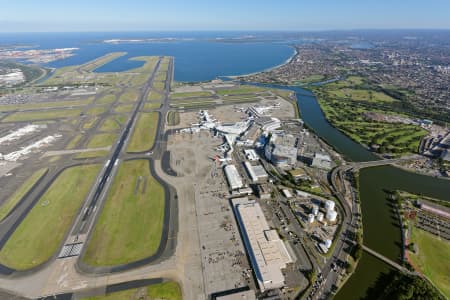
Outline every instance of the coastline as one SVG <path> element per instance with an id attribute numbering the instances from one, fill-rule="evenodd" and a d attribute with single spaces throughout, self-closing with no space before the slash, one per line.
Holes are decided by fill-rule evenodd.
<path id="1" fill-rule="evenodd" d="M 294 53 L 286 60 L 282 63 L 272 67 L 259 71 L 245 74 L 239 75 L 223 76 L 219 76 L 219 77 L 232 79 L 233 80 L 243 77 L 246 77 L 255 75 L 261 73 L 268 72 L 283 66 L 287 65 L 293 61 L 299 54 L 299 53 L 298 49 L 294 46 L 290 45 L 289 47 L 293 48 L 294 49 Z"/>

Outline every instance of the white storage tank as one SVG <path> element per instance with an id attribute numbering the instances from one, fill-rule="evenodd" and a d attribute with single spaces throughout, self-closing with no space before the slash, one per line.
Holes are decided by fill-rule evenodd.
<path id="1" fill-rule="evenodd" d="M 331 222 L 335 222 L 337 217 L 337 212 L 333 210 L 328 210 L 326 214 L 326 219 Z"/>
<path id="2" fill-rule="evenodd" d="M 333 201 L 329 200 L 328 199 L 325 203 L 325 209 L 326 211 L 333 210 L 334 210 L 335 206 L 335 203 Z"/>
<path id="3" fill-rule="evenodd" d="M 321 212 L 320 211 L 317 215 L 317 221 L 322 222 L 324 217 L 324 214 Z"/>
<path id="4" fill-rule="evenodd" d="M 310 223 L 310 224 L 314 222 L 314 215 L 313 214 L 309 214 L 308 217 L 308 223 Z"/>
<path id="5" fill-rule="evenodd" d="M 332 240 L 330 239 L 325 240 L 325 243 L 324 243 L 327 249 L 328 248 L 329 249 L 330 248 L 332 244 Z"/>
<path id="6" fill-rule="evenodd" d="M 314 204 L 313 203 L 312 210 L 312 215 L 313 213 L 316 217 L 319 211 L 319 209 L 318 205 Z"/>

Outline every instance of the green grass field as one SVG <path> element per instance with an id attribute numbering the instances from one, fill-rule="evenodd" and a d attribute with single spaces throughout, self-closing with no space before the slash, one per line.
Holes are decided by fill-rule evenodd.
<path id="1" fill-rule="evenodd" d="M 173 93 L 169 96 L 173 99 L 183 98 L 202 97 L 209 97 L 212 95 L 211 92 L 205 91 L 201 91 L 197 92 L 187 92 L 177 93 Z"/>
<path id="2" fill-rule="evenodd" d="M 11 122 L 30 121 L 37 120 L 54 119 L 58 119 L 74 117 L 79 116 L 82 111 L 79 109 L 56 109 L 54 110 L 47 110 L 32 112 L 20 112 L 14 113 L 8 116 L 1 121 L 4 122 Z"/>
<path id="3" fill-rule="evenodd" d="M 110 266 L 124 264 L 142 259 L 153 255 L 158 249 L 162 233 L 165 201 L 164 188 L 151 176 L 148 160 L 132 160 L 125 162 L 120 166 L 94 230 L 85 255 L 83 259 L 87 264 L 95 266 Z"/>
<path id="4" fill-rule="evenodd" d="M 81 300 L 139 300 L 143 299 L 154 300 L 182 300 L 182 295 L 180 287 L 176 282 L 166 282 L 164 283 L 156 284 L 141 288 L 136 288 L 118 292 L 111 293 L 104 296 L 99 296 L 84 298 Z M 146 291 L 142 291 L 143 288 Z"/>
<path id="5" fill-rule="evenodd" d="M 169 112 L 167 116 L 167 121 L 168 125 L 173 126 L 175 126 L 179 124 L 180 122 L 180 116 L 179 112 L 175 111 L 169 111 Z"/>
<path id="6" fill-rule="evenodd" d="M 80 140 L 81 140 L 82 136 L 83 135 L 76 135 L 75 137 L 71 139 L 71 140 L 67 145 L 65 149 L 67 150 L 74 149 Z"/>
<path id="7" fill-rule="evenodd" d="M 202 102 L 213 102 L 217 101 L 217 99 L 212 97 L 205 97 L 203 98 L 191 98 L 187 99 L 183 98 L 174 98 L 170 100 L 171 103 L 175 105 L 177 105 L 180 103 Z M 233 97 L 224 96 L 220 98 L 222 99 L 231 98 L 239 98 L 235 96 Z M 241 96 L 240 98 L 242 98 Z"/>
<path id="8" fill-rule="evenodd" d="M 239 103 L 252 102 L 256 102 L 262 100 L 256 96 L 252 96 L 248 95 L 244 97 L 226 96 L 224 96 L 220 99 L 223 100 L 224 102 L 231 103 Z"/>
<path id="9" fill-rule="evenodd" d="M 147 99 L 148 101 L 153 102 L 155 101 L 160 102 L 163 100 L 163 95 L 155 91 L 152 91 L 148 94 Z"/>
<path id="10" fill-rule="evenodd" d="M 364 78 L 357 76 L 350 76 L 345 79 L 346 80 L 341 80 L 326 84 L 325 86 L 330 90 L 335 89 L 346 88 L 353 88 L 360 87 L 364 82 Z"/>
<path id="11" fill-rule="evenodd" d="M 153 88 L 158 90 L 160 91 L 164 91 L 165 87 L 165 82 L 161 81 L 154 81 L 153 84 Z"/>
<path id="12" fill-rule="evenodd" d="M 157 109 L 161 107 L 161 103 L 145 103 L 143 107 L 144 110 L 152 110 Z"/>
<path id="13" fill-rule="evenodd" d="M 113 94 L 109 94 L 107 95 L 106 95 L 102 97 L 97 100 L 96 101 L 97 104 L 108 104 L 112 103 L 116 100 L 116 96 Z"/>
<path id="14" fill-rule="evenodd" d="M 290 96 L 294 93 L 292 91 L 286 90 L 276 89 L 271 91 L 273 92 L 273 93 L 287 100 L 290 100 Z"/>
<path id="15" fill-rule="evenodd" d="M 86 63 L 80 66 L 80 69 L 85 72 L 91 72 L 100 67 L 126 54 L 125 52 L 116 52 L 112 53 L 109 53 Z"/>
<path id="16" fill-rule="evenodd" d="M 418 247 L 418 253 L 416 254 L 408 252 L 414 266 L 418 267 L 421 272 L 439 288 L 442 293 L 444 293 L 447 298 L 450 298 L 450 242 L 439 238 L 429 233 L 414 227 L 411 240 Z"/>
<path id="17" fill-rule="evenodd" d="M 127 116 L 123 115 L 120 115 L 116 116 L 108 117 L 107 120 L 106 118 L 100 127 L 100 130 L 103 131 L 115 131 L 120 129 L 121 127 L 126 121 Z"/>
<path id="18" fill-rule="evenodd" d="M 25 195 L 39 180 L 47 172 L 48 168 L 44 168 L 39 170 L 34 173 L 16 190 L 12 196 L 7 199 L 0 208 L 0 221 L 2 221 L 14 208 Z"/>
<path id="19" fill-rule="evenodd" d="M 100 157 L 106 156 L 109 152 L 110 151 L 102 150 L 97 150 L 99 151 L 94 151 L 84 152 L 80 153 L 75 156 L 75 159 L 84 159 Z"/>
<path id="20" fill-rule="evenodd" d="M 100 169 L 100 165 L 89 165 L 69 168 L 62 172 L 31 210 L 6 243 L 0 252 L 0 263 L 12 268 L 23 270 L 38 266 L 48 260 L 51 256 L 55 254 L 87 194 L 96 177 L 97 174 Z"/>
<path id="21" fill-rule="evenodd" d="M 119 105 L 115 107 L 114 111 L 120 113 L 127 113 L 132 111 L 134 106 L 133 104 L 122 104 L 124 105 Z"/>
<path id="22" fill-rule="evenodd" d="M 381 92 L 368 90 L 369 89 L 361 89 L 344 88 L 336 90 L 328 90 L 330 97 L 337 98 L 347 98 L 353 100 L 359 101 L 380 102 L 384 102 L 391 103 L 397 100 Z"/>
<path id="23" fill-rule="evenodd" d="M 85 113 L 88 115 L 92 115 L 96 116 L 105 113 L 109 107 L 107 106 L 96 106 L 91 108 Z"/>
<path id="24" fill-rule="evenodd" d="M 405 124 L 378 122 L 366 119 L 363 114 L 368 111 L 380 111 L 378 110 L 370 109 L 353 102 L 348 102 L 344 101 L 319 98 L 319 103 L 326 117 L 334 126 L 359 143 L 370 146 L 375 144 L 381 146 L 377 151 L 381 153 L 391 153 L 395 155 L 399 155 L 417 152 L 420 141 L 428 132 L 418 126 Z"/>
<path id="25" fill-rule="evenodd" d="M 420 141 L 428 133 L 418 126 L 399 123 L 392 123 L 375 121 L 364 115 L 368 112 L 374 112 L 386 115 L 395 115 L 399 105 L 399 101 L 384 93 L 379 91 L 379 87 L 367 85 L 362 77 L 356 76 L 350 76 L 345 79 L 314 88 L 320 105 L 326 117 L 330 123 L 354 140 L 359 143 L 372 148 L 375 151 L 381 153 L 389 153 L 395 156 L 412 153 L 417 153 Z"/>
<path id="26" fill-rule="evenodd" d="M 121 103 L 132 103 L 136 101 L 138 97 L 138 95 L 137 91 L 132 90 L 128 90 L 130 91 L 127 91 L 120 96 L 119 101 Z"/>
<path id="27" fill-rule="evenodd" d="M 155 80 L 160 81 L 165 81 L 167 77 L 167 72 L 163 71 L 158 71 L 158 73 L 156 75 Z"/>
<path id="28" fill-rule="evenodd" d="M 153 146 L 155 138 L 159 116 L 159 113 L 155 112 L 151 112 L 149 113 L 139 113 L 138 117 L 137 122 L 132 135 L 131 140 L 128 146 L 127 152 L 142 152 L 148 150 Z"/>
<path id="29" fill-rule="evenodd" d="M 84 106 L 91 103 L 94 100 L 91 98 L 87 99 L 79 100 L 55 101 L 49 102 L 31 103 L 25 104 L 16 105 L 18 104 L 6 105 L 0 105 L 0 111 L 5 111 L 21 110 L 34 109 L 57 108 L 63 108 L 73 106 Z"/>
<path id="30" fill-rule="evenodd" d="M 138 61 L 144 61 L 144 65 L 141 67 L 130 70 L 126 72 L 136 73 L 136 72 L 149 74 L 154 71 L 154 70 L 159 59 L 159 57 L 157 56 L 142 56 L 138 57 L 134 57 L 129 60 Z"/>
<path id="31" fill-rule="evenodd" d="M 92 127 L 98 119 L 99 118 L 94 117 L 90 117 L 86 119 L 85 119 L 83 124 L 82 127 L 85 130 L 92 128 Z"/>
<path id="32" fill-rule="evenodd" d="M 193 101 L 195 102 L 189 102 L 175 103 L 171 103 L 170 106 L 176 108 L 184 108 L 188 109 L 199 108 L 205 108 L 210 107 L 216 105 L 216 101 L 203 101 L 199 102 Z"/>
<path id="33" fill-rule="evenodd" d="M 141 73 L 141 74 L 134 76 L 132 80 L 131 81 L 131 85 L 134 87 L 140 87 L 144 85 L 149 79 L 150 75 L 147 73 Z"/>
<path id="34" fill-rule="evenodd" d="M 311 83 L 320 82 L 324 80 L 325 78 L 325 76 L 320 74 L 316 75 L 312 75 L 307 77 L 303 79 L 298 82 L 299 84 L 306 83 Z"/>
<path id="35" fill-rule="evenodd" d="M 215 92 L 219 95 L 224 95 L 243 94 L 256 93 L 268 91 L 266 89 L 254 86 L 244 86 L 246 85 L 231 89 L 226 89 L 218 90 Z"/>
<path id="36" fill-rule="evenodd" d="M 97 134 L 93 136 L 92 137 L 89 141 L 87 147 L 88 148 L 98 148 L 113 145 L 117 138 L 117 133 L 103 133 L 101 134 Z"/>

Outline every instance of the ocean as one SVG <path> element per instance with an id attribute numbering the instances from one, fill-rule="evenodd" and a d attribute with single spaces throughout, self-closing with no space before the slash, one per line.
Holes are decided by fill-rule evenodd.
<path id="1" fill-rule="evenodd" d="M 144 32 L 127 33 L 123 32 L 109 32 L 107 33 L 28 33 L 0 34 L 0 46 L 9 45 L 24 45 L 33 46 L 33 49 L 79 48 L 72 57 L 47 64 L 45 66 L 55 68 L 84 63 L 110 52 L 127 52 L 127 55 L 101 67 L 95 72 L 119 72 L 141 66 L 142 62 L 128 60 L 132 57 L 148 55 L 166 55 L 175 57 L 175 81 L 188 82 L 208 81 L 221 76 L 241 75 L 261 71 L 282 64 L 292 56 L 295 51 L 290 45 L 293 41 L 287 40 L 255 39 L 250 33 L 236 32 Z M 151 39 L 159 39 L 151 42 L 108 44 L 101 42 L 104 40 L 117 39 Z M 257 33 L 263 37 L 262 33 Z"/>

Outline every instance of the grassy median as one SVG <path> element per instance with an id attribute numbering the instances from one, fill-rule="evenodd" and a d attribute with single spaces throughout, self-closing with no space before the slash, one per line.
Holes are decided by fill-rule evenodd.
<path id="1" fill-rule="evenodd" d="M 167 122 L 169 126 L 173 126 L 181 124 L 180 123 L 180 115 L 178 111 L 169 111 L 168 115 L 167 116 Z"/>
<path id="2" fill-rule="evenodd" d="M 16 205 L 25 195 L 39 180 L 45 174 L 48 169 L 44 168 L 37 171 L 33 174 L 22 184 L 20 188 L 16 190 L 14 194 L 0 207 L 0 221 L 4 219 L 13 209 Z"/>
<path id="3" fill-rule="evenodd" d="M 86 197 L 100 169 L 100 165 L 88 165 L 74 167 L 67 169 L 60 174 L 18 227 L 10 238 L 0 252 L 0 263 L 12 268 L 20 270 L 26 270 L 37 266 L 45 262 L 55 254 L 61 244 L 66 233 L 74 219 L 82 203 Z"/>
<path id="4" fill-rule="evenodd" d="M 158 299 L 171 300 L 182 300 L 182 295 L 180 287 L 177 283 L 173 282 L 166 282 L 164 283 L 156 284 L 145 287 L 126 290 L 112 293 L 103 296 L 99 296 L 89 297 L 81 300 L 124 300 L 145 299 L 154 300 Z"/>
<path id="5" fill-rule="evenodd" d="M 30 121 L 34 120 L 57 119 L 61 119 L 66 118 L 75 117 L 80 115 L 82 111 L 79 109 L 56 109 L 52 110 L 46 110 L 31 112 L 20 112 L 14 113 L 8 116 L 1 121 L 4 122 L 11 122 Z"/>
<path id="6" fill-rule="evenodd" d="M 97 134 L 93 136 L 92 137 L 89 141 L 87 147 L 88 148 L 99 148 L 113 145 L 115 142 L 117 138 L 117 134 L 115 133 L 100 133 L 102 134 Z"/>
<path id="7" fill-rule="evenodd" d="M 93 266 L 111 266 L 124 264 L 140 260 L 155 254 L 159 246 L 162 234 L 165 202 L 165 195 L 163 187 L 151 175 L 148 160 L 133 160 L 125 162 L 120 166 L 96 225 L 82 261 Z"/>
<path id="8" fill-rule="evenodd" d="M 141 113 L 138 115 L 138 119 L 132 135 L 131 140 L 128 146 L 127 152 L 141 152 L 149 150 L 153 146 L 157 129 L 159 114 L 156 112 L 152 112 L 148 113 Z"/>

